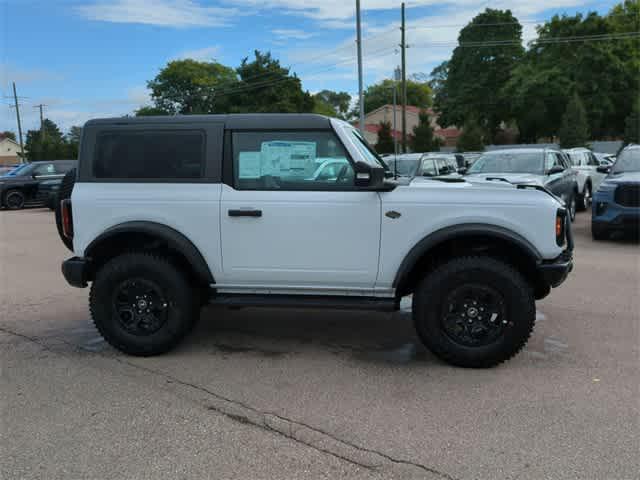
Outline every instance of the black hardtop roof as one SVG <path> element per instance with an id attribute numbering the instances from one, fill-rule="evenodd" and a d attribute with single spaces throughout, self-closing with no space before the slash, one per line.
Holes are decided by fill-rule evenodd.
<path id="1" fill-rule="evenodd" d="M 261 130 L 284 129 L 331 129 L 329 117 L 315 114 L 265 114 L 237 114 L 215 115 L 192 115 L 156 116 L 128 117 L 93 119 L 86 122 L 85 127 L 94 126 L 121 125 L 172 125 L 200 123 L 224 123 L 227 129 L 242 129 Z"/>

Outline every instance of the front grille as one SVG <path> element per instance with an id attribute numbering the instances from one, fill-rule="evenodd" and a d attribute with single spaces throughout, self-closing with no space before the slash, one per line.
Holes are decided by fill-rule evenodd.
<path id="1" fill-rule="evenodd" d="M 640 184 L 621 185 L 616 188 L 614 198 L 615 202 L 620 205 L 628 207 L 640 207 Z"/>

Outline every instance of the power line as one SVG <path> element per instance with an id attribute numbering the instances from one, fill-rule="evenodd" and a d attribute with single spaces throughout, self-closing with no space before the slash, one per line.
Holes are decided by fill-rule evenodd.
<path id="1" fill-rule="evenodd" d="M 640 31 L 628 32 L 617 34 L 609 34 L 559 37 L 552 37 L 533 39 L 526 42 L 531 45 L 542 44 L 557 44 L 566 43 L 622 40 L 627 39 L 640 38 Z M 470 42 L 456 43 L 458 42 L 431 42 L 414 44 L 413 46 L 420 47 L 449 47 L 453 46 L 466 47 L 482 47 L 503 46 L 522 45 L 523 41 L 513 40 L 496 40 L 492 41 Z"/>
<path id="2" fill-rule="evenodd" d="M 473 28 L 486 27 L 528 24 L 543 24 L 552 20 L 548 19 L 542 19 L 540 20 L 518 20 L 510 22 L 483 23 L 477 24 L 473 23 L 461 24 L 427 25 L 413 26 L 407 27 L 408 30 L 434 29 L 443 28 Z M 608 14 L 602 18 L 614 17 L 637 16 L 633 13 L 623 13 L 619 14 Z M 580 21 L 583 21 L 588 18 L 588 13 L 585 17 L 581 17 Z M 577 20 L 577 15 L 582 15 L 578 13 L 576 16 L 570 17 L 565 17 L 569 19 L 576 18 Z"/>

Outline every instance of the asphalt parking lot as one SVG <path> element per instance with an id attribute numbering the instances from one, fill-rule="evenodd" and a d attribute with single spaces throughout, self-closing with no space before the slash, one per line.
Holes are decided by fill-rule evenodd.
<path id="1" fill-rule="evenodd" d="M 440 363 L 419 345 L 407 312 L 393 314 L 205 308 L 197 329 L 175 352 L 155 358 L 130 358 L 107 347 L 89 321 L 86 291 L 67 286 L 60 273 L 60 262 L 69 255 L 57 237 L 51 212 L 38 209 L 16 212 L 0 211 L 0 398 L 2 426 L 0 433 L 0 479 L 292 478 L 563 479 L 637 479 L 640 466 L 640 247 L 628 241 L 592 242 L 588 214 L 580 213 L 575 226 L 577 266 L 567 282 L 538 305 L 538 320 L 533 337 L 523 353 L 500 367 L 487 370 L 464 370 Z"/>

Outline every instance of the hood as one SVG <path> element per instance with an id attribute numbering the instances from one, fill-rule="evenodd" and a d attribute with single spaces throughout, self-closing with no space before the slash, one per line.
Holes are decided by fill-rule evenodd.
<path id="1" fill-rule="evenodd" d="M 604 179 L 603 183 L 619 184 L 622 183 L 640 183 L 640 172 L 625 172 L 618 174 L 611 174 Z"/>
<path id="2" fill-rule="evenodd" d="M 479 179 L 485 180 L 488 178 L 502 178 L 513 184 L 533 184 L 541 186 L 544 186 L 544 177 L 543 175 L 528 173 L 470 173 L 464 177 L 466 180 L 471 181 Z"/>
<path id="3" fill-rule="evenodd" d="M 419 176 L 412 179 L 407 184 L 412 187 L 420 188 L 437 186 L 452 188 L 483 188 L 506 189 L 515 189 L 516 186 L 508 182 L 488 180 L 480 177 L 477 178 L 444 176 L 435 178 L 433 177 L 423 177 Z M 439 181 L 437 178 L 443 179 Z"/>

